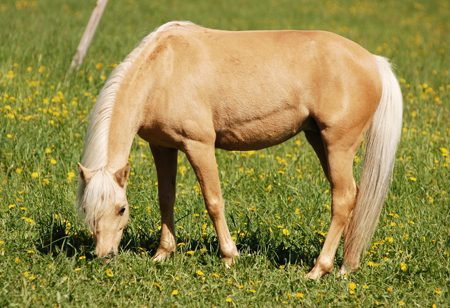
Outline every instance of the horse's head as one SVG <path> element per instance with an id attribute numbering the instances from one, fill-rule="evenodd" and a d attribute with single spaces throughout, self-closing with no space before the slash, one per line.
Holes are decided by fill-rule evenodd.
<path id="1" fill-rule="evenodd" d="M 127 181 L 130 170 L 130 165 L 128 162 L 124 167 L 114 172 L 111 172 L 103 168 L 99 170 L 89 170 L 78 163 L 78 167 L 81 180 L 77 198 L 78 207 L 85 217 L 85 221 L 90 227 L 93 233 L 96 250 L 95 252 L 98 258 L 108 255 L 113 255 L 117 254 L 123 231 L 128 222 L 129 216 L 129 207 L 126 196 L 126 191 Z"/>

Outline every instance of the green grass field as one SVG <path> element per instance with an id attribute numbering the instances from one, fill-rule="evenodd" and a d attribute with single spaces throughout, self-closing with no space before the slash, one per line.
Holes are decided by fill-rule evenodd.
<path id="1" fill-rule="evenodd" d="M 413 1 L 288 0 L 202 1 L 126 0 L 110 1 L 81 69 L 66 80 L 65 76 L 76 48 L 95 4 L 95 0 L 6 1 L 0 4 L 0 307 L 101 307 L 118 306 L 141 307 L 269 307 L 274 306 L 339 307 L 450 307 L 450 181 L 449 174 L 450 126 L 450 5 L 447 0 Z M 124 233 L 118 258 L 105 264 L 95 260 L 92 235 L 75 213 L 74 202 L 78 179 L 76 163 L 80 161 L 91 110 L 106 79 L 112 71 L 146 34 L 169 20 L 188 20 L 208 27 L 232 30 L 263 29 L 319 29 L 335 32 L 358 43 L 373 53 L 391 58 L 401 84 L 404 101 L 403 133 L 397 156 L 392 185 L 376 232 L 359 270 L 343 278 L 336 275 L 342 258 L 342 244 L 338 251 L 334 272 L 318 281 L 305 280 L 304 276 L 312 267 L 319 253 L 330 222 L 330 191 L 317 157 L 302 134 L 279 146 L 255 152 L 217 152 L 228 224 L 242 257 L 234 267 L 226 269 L 220 260 L 216 234 L 207 215 L 195 176 L 183 153 L 179 157 L 178 191 L 175 216 L 178 239 L 177 253 L 167 263 L 155 264 L 150 259 L 159 244 L 159 218 L 156 173 L 148 144 L 136 137 L 130 155 L 132 169 L 128 191 L 131 214 L 129 226 Z M 359 180 L 361 151 L 355 156 L 355 177 Z"/>

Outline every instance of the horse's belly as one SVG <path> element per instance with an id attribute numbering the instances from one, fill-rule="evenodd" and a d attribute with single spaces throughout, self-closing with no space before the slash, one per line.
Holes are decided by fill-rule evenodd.
<path id="1" fill-rule="evenodd" d="M 283 142 L 294 136 L 304 129 L 306 122 L 306 116 L 299 116 L 299 114 L 287 114 L 283 113 L 278 115 L 274 115 L 269 118 L 260 119 L 246 122 L 246 121 L 236 123 L 231 126 L 224 126 L 216 128 L 216 140 L 215 147 L 228 150 L 256 150 L 269 147 Z"/>

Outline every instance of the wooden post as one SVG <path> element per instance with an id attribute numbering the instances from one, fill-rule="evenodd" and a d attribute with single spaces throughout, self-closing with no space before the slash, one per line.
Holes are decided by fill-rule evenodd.
<path id="1" fill-rule="evenodd" d="M 73 59 L 69 71 L 70 73 L 74 68 L 78 68 L 82 64 L 84 56 L 85 56 L 92 39 L 100 20 L 104 10 L 108 1 L 109 0 L 97 0 L 97 2 L 80 42 Z"/>

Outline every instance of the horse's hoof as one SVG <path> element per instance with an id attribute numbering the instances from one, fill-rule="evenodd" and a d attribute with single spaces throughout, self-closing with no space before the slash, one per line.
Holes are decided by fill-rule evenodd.
<path id="1" fill-rule="evenodd" d="M 235 261 L 234 257 L 230 258 L 223 258 L 224 263 L 226 268 L 228 269 L 232 267 L 234 264 L 235 266 Z"/>
<path id="2" fill-rule="evenodd" d="M 304 277 L 307 279 L 311 279 L 316 280 L 320 278 L 320 275 L 312 270 Z"/>
<path id="3" fill-rule="evenodd" d="M 160 251 L 158 250 L 154 257 L 153 256 L 152 261 L 157 262 L 163 262 L 169 259 L 171 255 L 173 252 L 164 251 Z"/>
<path id="4" fill-rule="evenodd" d="M 317 265 L 306 275 L 306 279 L 312 279 L 317 280 L 321 278 L 327 274 L 328 274 L 332 271 L 325 270 L 320 267 Z"/>
<path id="5" fill-rule="evenodd" d="M 223 257 L 222 255 L 222 260 L 224 261 L 226 268 L 231 268 L 236 263 L 236 259 L 240 257 L 239 253 L 236 253 L 234 256 L 230 257 Z"/>
<path id="6" fill-rule="evenodd" d="M 346 279 L 346 276 L 353 271 L 356 271 L 358 269 L 358 265 L 352 266 L 351 266 L 346 263 L 342 265 L 338 273 L 338 275 Z"/>

